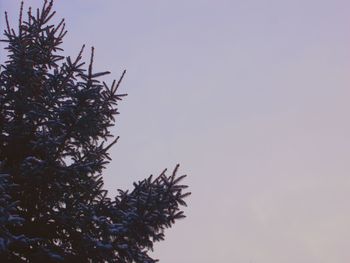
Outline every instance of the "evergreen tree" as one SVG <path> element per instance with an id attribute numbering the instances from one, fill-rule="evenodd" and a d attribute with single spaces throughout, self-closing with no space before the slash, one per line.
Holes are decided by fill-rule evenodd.
<path id="1" fill-rule="evenodd" d="M 64 19 L 56 25 L 49 23 L 55 13 L 52 9 L 52 2 L 45 1 L 42 8 L 32 12 L 30 8 L 24 16 L 22 2 L 18 30 L 11 29 L 6 13 L 5 43 L 7 43 L 8 59 L 1 67 L 0 80 L 0 262 L 157 262 L 146 253 L 153 249 L 153 243 L 164 239 L 164 229 L 171 227 L 175 220 L 185 217 L 180 207 L 187 204 L 182 200 L 190 194 L 183 191 L 187 186 L 179 184 L 185 176 L 176 176 L 178 165 L 169 177 L 165 171 L 155 178 L 151 176 L 134 184 L 133 191 L 122 191 L 112 200 L 103 188 L 102 171 L 110 160 L 108 151 L 118 138 L 109 143 L 112 136 L 109 129 L 114 123 L 117 112 L 117 103 L 125 95 L 116 93 L 125 71 L 119 80 L 108 85 L 98 79 L 110 72 L 93 72 L 94 49 L 92 49 L 90 61 L 86 70 L 82 61 L 83 47 L 76 58 L 62 56 L 60 46 L 66 33 Z"/>

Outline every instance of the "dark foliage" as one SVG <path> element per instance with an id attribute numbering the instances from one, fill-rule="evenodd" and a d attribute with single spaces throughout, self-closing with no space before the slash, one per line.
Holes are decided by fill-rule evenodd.
<path id="1" fill-rule="evenodd" d="M 132 191 L 120 191 L 114 200 L 107 197 L 107 191 L 103 189 L 102 171 L 110 160 L 108 150 L 117 140 L 107 143 L 112 136 L 109 129 L 113 125 L 117 114 L 117 103 L 125 95 L 116 93 L 125 71 L 119 80 L 109 85 L 97 79 L 110 72 L 94 73 L 93 68 L 93 48 L 90 62 L 86 70 L 82 61 L 83 48 L 75 59 L 58 54 L 62 50 L 60 46 L 66 33 L 63 19 L 58 25 L 48 24 L 55 13 L 52 9 L 52 2 L 45 2 L 42 8 L 33 13 L 30 9 L 23 18 L 23 3 L 21 7 L 18 30 L 11 29 L 6 15 L 5 43 L 7 43 L 8 59 L 1 67 L 0 82 L 0 262 L 157 262 L 146 254 L 153 248 L 153 243 L 164 238 L 164 229 L 171 227 L 175 220 L 185 217 L 179 206 L 186 205 L 183 200 L 189 193 L 183 191 L 186 186 L 178 183 L 185 177 L 176 175 L 177 167 L 169 177 L 164 172 L 156 178 L 150 177 L 135 184 Z"/>

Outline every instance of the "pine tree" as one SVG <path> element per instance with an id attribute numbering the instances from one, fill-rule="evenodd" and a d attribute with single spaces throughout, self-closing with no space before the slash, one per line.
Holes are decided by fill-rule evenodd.
<path id="1" fill-rule="evenodd" d="M 118 138 L 113 140 L 109 128 L 114 125 L 118 103 L 125 95 L 116 93 L 126 71 L 124 71 L 120 79 L 109 85 L 98 80 L 110 72 L 93 72 L 94 48 L 86 70 L 82 61 L 83 47 L 76 58 L 60 56 L 62 42 L 66 33 L 64 20 L 55 25 L 50 22 L 55 13 L 52 9 L 53 2 L 45 1 L 42 8 L 32 13 L 31 9 L 24 15 L 22 2 L 18 30 L 11 29 L 6 13 L 5 43 L 7 43 L 8 59 L 1 67 L 0 78 L 0 234 L 0 262 L 157 262 L 147 254 L 153 247 L 154 242 L 164 240 L 164 230 L 172 226 L 175 220 L 185 217 L 180 207 L 186 205 L 183 199 L 191 193 L 184 192 L 186 186 L 179 183 L 186 176 L 177 176 L 178 165 L 169 177 L 165 171 L 155 178 L 151 176 L 134 184 L 134 189 L 130 191 L 120 191 L 114 199 L 109 198 L 103 188 L 102 171 L 111 160 L 108 151 L 116 142 Z"/>

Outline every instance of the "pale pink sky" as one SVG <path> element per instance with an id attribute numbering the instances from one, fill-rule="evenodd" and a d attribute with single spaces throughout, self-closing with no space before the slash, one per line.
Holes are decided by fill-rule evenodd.
<path id="1" fill-rule="evenodd" d="M 64 46 L 66 55 L 76 55 L 82 43 L 96 48 L 96 70 L 110 70 L 117 79 L 124 68 L 129 70 L 121 90 L 130 94 L 120 106 L 121 115 L 114 130 L 122 138 L 112 151 L 113 161 L 105 172 L 105 185 L 113 194 L 117 188 L 130 188 L 133 181 L 158 173 L 165 167 L 172 169 L 178 161 L 181 165 L 181 172 L 188 174 L 187 182 L 193 194 L 188 200 L 187 218 L 167 231 L 165 241 L 156 245 L 155 256 L 165 263 L 311 263 L 350 262 L 350 126 L 350 0 L 169 0 L 128 1 L 57 0 L 55 6 L 59 17 L 66 17 L 68 33 Z M 4 9 L 17 19 L 19 1 L 1 0 L 1 29 Z M 40 6 L 42 1 L 25 1 L 25 5 Z M 5 54 L 1 51 L 1 62 Z"/>

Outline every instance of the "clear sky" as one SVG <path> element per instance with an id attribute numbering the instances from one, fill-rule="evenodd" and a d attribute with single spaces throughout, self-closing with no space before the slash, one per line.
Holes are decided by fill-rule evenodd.
<path id="1" fill-rule="evenodd" d="M 164 263 L 311 263 L 350 262 L 350 33 L 350 0 L 166 0 L 130 1 L 57 0 L 55 6 L 59 17 L 65 17 L 69 33 L 64 44 L 65 55 L 76 55 L 81 45 L 96 46 L 95 69 L 99 71 L 110 70 L 117 79 L 124 68 L 128 72 L 120 91 L 130 94 L 120 106 L 120 114 L 114 133 L 122 137 L 112 151 L 113 161 L 105 172 L 105 186 L 114 194 L 117 188 L 132 188 L 132 182 L 160 172 L 166 167 L 171 170 L 179 161 L 182 173 L 188 174 L 187 182 L 193 194 L 188 200 L 187 217 L 166 232 L 166 240 L 156 245 L 154 256 Z M 1 28 L 3 28 L 3 13 L 6 9 L 17 20 L 19 1 L 1 0 Z M 40 6 L 42 1 L 25 1 L 26 5 Z"/>

